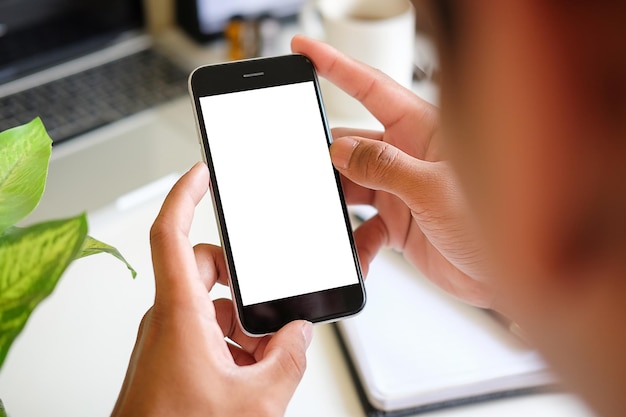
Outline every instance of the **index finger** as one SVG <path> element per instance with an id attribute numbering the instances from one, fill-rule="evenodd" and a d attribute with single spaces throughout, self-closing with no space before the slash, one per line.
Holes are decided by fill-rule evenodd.
<path id="1" fill-rule="evenodd" d="M 198 285 L 202 285 L 193 248 L 188 238 L 195 208 L 207 191 L 209 182 L 208 171 L 205 164 L 199 162 L 175 184 L 167 196 L 157 217 L 150 231 L 150 240 L 152 252 L 152 259 L 156 284 L 156 300 L 173 299 L 188 300 L 190 295 L 196 293 Z"/>
<path id="2" fill-rule="evenodd" d="M 310 58 L 313 62 L 319 75 L 327 79 L 353 97 L 358 100 L 387 128 L 397 123 L 411 113 L 412 109 L 415 105 L 415 100 L 421 100 L 405 88 L 383 73 L 356 60 L 344 54 L 327 44 L 297 34 L 292 40 L 291 47 L 293 52 L 302 54 Z"/>

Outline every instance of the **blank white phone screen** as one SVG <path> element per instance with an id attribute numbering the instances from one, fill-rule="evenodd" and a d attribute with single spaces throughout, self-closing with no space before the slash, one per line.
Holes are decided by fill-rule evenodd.
<path id="1" fill-rule="evenodd" d="M 359 280 L 334 175 L 314 83 L 307 82 L 201 97 L 200 102 L 234 264 L 243 306 L 356 284 Z"/>

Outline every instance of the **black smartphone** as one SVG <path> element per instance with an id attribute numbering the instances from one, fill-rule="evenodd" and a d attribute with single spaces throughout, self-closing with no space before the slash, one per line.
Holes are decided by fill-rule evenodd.
<path id="1" fill-rule="evenodd" d="M 332 165 L 328 149 L 332 139 L 325 115 L 319 86 L 314 67 L 307 57 L 296 54 L 232 62 L 196 68 L 190 76 L 189 83 L 204 157 L 210 171 L 212 198 L 229 273 L 231 291 L 242 329 L 251 336 L 273 333 L 292 320 L 303 319 L 313 322 L 327 322 L 355 314 L 364 307 L 366 299 L 360 267 L 338 174 Z"/>

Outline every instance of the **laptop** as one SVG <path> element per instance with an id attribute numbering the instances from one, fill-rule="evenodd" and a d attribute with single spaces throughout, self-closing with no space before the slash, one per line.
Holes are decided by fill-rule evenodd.
<path id="1" fill-rule="evenodd" d="M 46 192 L 40 206 L 27 222 L 71 215 L 103 207 L 129 192 L 173 173 L 183 172 L 200 158 L 191 109 L 186 90 L 186 81 L 190 68 L 181 66 L 167 54 L 147 32 L 143 0 L 0 0 L 0 131 L 40 117 L 53 140 L 53 150 Z"/>

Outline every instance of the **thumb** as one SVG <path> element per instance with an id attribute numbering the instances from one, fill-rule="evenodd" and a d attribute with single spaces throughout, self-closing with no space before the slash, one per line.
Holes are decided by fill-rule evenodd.
<path id="1" fill-rule="evenodd" d="M 270 374 L 265 377 L 273 384 L 278 384 L 284 387 L 283 391 L 288 391 L 290 396 L 292 395 L 303 376 L 306 368 L 306 351 L 312 340 L 313 326 L 309 321 L 298 320 L 287 324 L 282 328 L 273 336 L 265 349 L 263 362 L 268 366 L 264 369 Z"/>
<path id="2" fill-rule="evenodd" d="M 432 195 L 441 178 L 437 163 L 423 161 L 407 154 L 386 142 L 350 136 L 336 139 L 330 147 L 331 158 L 334 165 L 339 172 L 354 183 L 372 190 L 379 190 L 388 192 L 397 196 L 414 209 L 420 210 L 421 204 L 428 203 L 428 197 Z"/>

